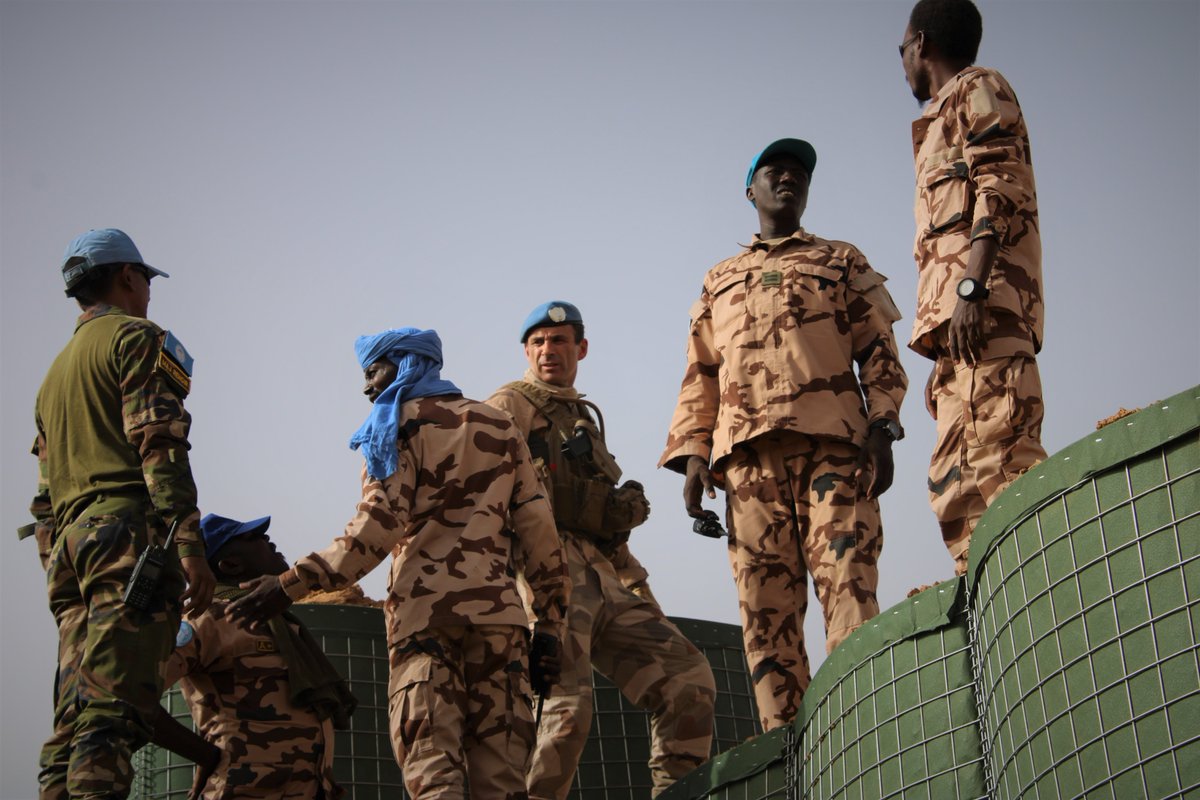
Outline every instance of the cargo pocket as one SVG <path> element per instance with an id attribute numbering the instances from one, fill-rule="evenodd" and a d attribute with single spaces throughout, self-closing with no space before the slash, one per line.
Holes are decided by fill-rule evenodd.
<path id="1" fill-rule="evenodd" d="M 433 657 L 424 653 L 415 653 L 404 657 L 403 662 L 391 670 L 389 676 L 389 716 L 391 740 L 397 758 L 402 762 L 407 755 L 421 752 L 433 746 L 433 688 L 431 680 L 433 671 Z"/>
<path id="2" fill-rule="evenodd" d="M 950 229 L 969 219 L 970 200 L 967 164 L 959 156 L 959 160 L 934 161 L 923 174 L 920 183 L 927 206 L 926 211 L 929 221 L 928 233 L 938 233 Z M 948 155 L 960 155 L 951 151 Z"/>
<path id="3" fill-rule="evenodd" d="M 965 437 L 968 447 L 986 446 L 1012 438 L 1016 432 L 1016 393 L 1022 385 L 1027 358 L 1001 358 L 980 363 L 973 368 L 966 366 L 960 374 L 960 379 L 970 380 L 970 400 L 964 406 Z"/>

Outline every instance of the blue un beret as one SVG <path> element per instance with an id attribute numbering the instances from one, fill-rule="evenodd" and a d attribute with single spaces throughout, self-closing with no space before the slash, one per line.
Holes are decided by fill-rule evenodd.
<path id="1" fill-rule="evenodd" d="M 246 522 L 241 522 L 210 513 L 202 518 L 200 525 L 205 544 L 206 554 L 210 558 L 218 552 L 220 548 L 233 539 L 242 536 L 266 531 L 269 526 L 271 518 L 267 516 Z"/>
<path id="2" fill-rule="evenodd" d="M 806 141 L 792 138 L 784 138 L 771 143 L 752 160 L 746 179 L 746 188 L 751 185 L 755 173 L 764 162 L 778 155 L 785 154 L 793 156 L 800 161 L 811 179 L 817 160 L 816 152 L 812 145 Z"/>
<path id="3" fill-rule="evenodd" d="M 538 306 L 526 317 L 521 330 L 520 342 L 524 343 L 532 329 L 540 327 L 570 324 L 583 324 L 583 320 L 579 309 L 574 305 L 564 301 L 552 300 Z"/>

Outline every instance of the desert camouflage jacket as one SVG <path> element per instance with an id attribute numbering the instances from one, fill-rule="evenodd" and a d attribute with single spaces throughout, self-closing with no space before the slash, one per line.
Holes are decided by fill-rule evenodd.
<path id="1" fill-rule="evenodd" d="M 1039 220 L 1029 138 L 1022 112 L 1012 88 L 997 71 L 971 66 L 950 80 L 927 105 L 912 127 L 917 189 L 915 201 L 916 234 L 914 252 L 919 272 L 918 303 L 910 347 L 923 355 L 936 358 L 934 330 L 949 320 L 958 302 L 956 287 L 965 272 L 972 240 L 982 237 L 996 237 L 1000 250 L 988 280 L 990 296 L 986 301 L 989 311 L 1009 313 L 1022 321 L 1035 350 L 1040 348 L 1044 326 Z"/>
<path id="2" fill-rule="evenodd" d="M 593 541 L 585 537 L 568 536 L 563 543 L 569 561 L 588 565 L 596 569 L 613 571 L 624 586 L 630 587 L 647 581 L 648 573 L 630 550 L 627 542 L 623 542 L 606 555 Z M 506 412 L 512 417 L 523 437 L 528 440 L 531 434 L 545 434 L 551 427 L 550 422 L 527 397 L 512 388 L 501 388 L 486 401 L 490 405 Z M 544 472 L 544 465 L 539 465 L 539 476 L 542 480 L 543 491 L 550 499 L 552 495 L 548 488 L 548 477 Z M 550 389 L 556 388 L 540 382 L 528 370 L 522 379 Z M 589 412 L 581 408 L 578 416 L 587 417 Z M 570 389 L 570 395 L 579 396 L 574 391 Z"/>
<path id="3" fill-rule="evenodd" d="M 73 338 L 54 361 L 37 395 L 35 418 L 37 429 L 33 450 L 39 461 L 38 489 L 31 506 L 39 541 L 53 539 L 55 530 L 70 522 L 100 495 L 125 495 L 150 505 L 166 523 L 181 518 L 176 537 L 180 555 L 203 555 L 196 488 L 190 471 L 188 435 L 191 419 L 183 404 L 189 387 L 181 384 L 177 366 L 168 369 L 163 350 L 166 332 L 148 320 L 130 316 L 118 308 L 101 304 L 80 315 Z"/>
<path id="4" fill-rule="evenodd" d="M 197 619 L 183 622 L 175 647 L 162 668 L 166 687 L 178 682 L 200 735 L 223 752 L 220 763 L 205 787 L 204 800 L 232 800 L 236 798 L 282 796 L 285 786 L 289 797 L 319 797 L 322 788 L 326 799 L 342 796 L 332 772 L 334 733 L 331 719 L 322 720 L 311 710 L 291 703 L 288 668 L 270 634 L 255 634 L 223 618 L 224 603 L 218 602 Z M 305 783 L 312 788 L 310 793 L 299 793 Z"/>
<path id="5" fill-rule="evenodd" d="M 660 466 L 683 472 L 687 456 L 698 455 L 717 465 L 735 446 L 772 431 L 788 430 L 808 435 L 862 443 L 870 421 L 886 418 L 897 421 L 908 381 L 900 361 L 891 324 L 901 317 L 884 285 L 885 277 L 872 269 L 861 252 L 846 242 L 821 239 L 801 229 L 788 238 L 767 242 L 757 236 L 743 252 L 714 266 L 705 277 L 700 298 L 692 307 L 685 373 Z"/>
<path id="6" fill-rule="evenodd" d="M 516 586 L 516 563 L 521 563 L 534 594 L 534 611 L 546 631 L 561 637 L 570 588 L 569 580 L 550 508 L 531 463 L 526 442 L 507 415 L 484 404 L 456 396 L 439 396 L 410 400 L 402 406 L 398 471 L 380 482 L 363 472 L 362 499 L 344 534 L 325 550 L 301 559 L 280 577 L 283 588 L 294 600 L 315 589 L 336 590 L 358 580 L 392 552 L 385 612 L 391 645 L 432 626 L 527 624 Z"/>

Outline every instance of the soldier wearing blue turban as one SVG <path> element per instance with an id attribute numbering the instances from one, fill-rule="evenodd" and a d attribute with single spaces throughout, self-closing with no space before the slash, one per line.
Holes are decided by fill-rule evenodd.
<path id="1" fill-rule="evenodd" d="M 359 336 L 355 343 L 355 349 L 360 365 L 365 371 L 382 361 L 395 368 L 394 378 L 382 392 L 373 397 L 373 407 L 366 421 L 352 436 L 349 443 L 351 450 L 361 447 L 370 476 L 378 481 L 391 476 L 397 470 L 398 460 L 396 444 L 400 421 L 400 408 L 407 400 L 438 395 L 461 395 L 460 389 L 451 382 L 441 379 L 440 370 L 443 363 L 441 341 L 436 331 L 400 327 L 369 336 Z M 369 384 L 366 392 L 371 396 Z"/>

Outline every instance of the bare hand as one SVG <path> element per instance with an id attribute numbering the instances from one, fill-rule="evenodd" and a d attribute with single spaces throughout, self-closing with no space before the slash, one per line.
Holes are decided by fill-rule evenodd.
<path id="1" fill-rule="evenodd" d="M 871 499 L 876 499 L 890 488 L 894 475 L 894 465 L 891 439 L 883 429 L 875 428 L 870 431 L 866 443 L 860 448 L 855 473 L 855 477 L 859 495 Z"/>
<path id="2" fill-rule="evenodd" d="M 190 618 L 195 618 L 201 615 L 210 606 L 216 583 L 215 578 L 204 556 L 187 556 L 181 557 L 180 562 L 186 578 L 187 586 L 181 597 L 185 614 Z"/>
<path id="3" fill-rule="evenodd" d="M 686 463 L 685 479 L 683 492 L 686 511 L 692 518 L 700 518 L 704 516 L 704 510 L 701 505 L 702 499 L 702 494 L 711 499 L 716 499 L 716 494 L 710 470 L 706 460 L 699 456 L 690 456 Z"/>
<path id="4" fill-rule="evenodd" d="M 284 591 L 277 575 L 265 575 L 241 584 L 240 588 L 251 590 L 248 594 L 232 602 L 225 611 L 226 618 L 242 627 L 252 630 L 262 630 L 270 619 L 281 613 L 291 605 L 292 601 Z"/>
<path id="5" fill-rule="evenodd" d="M 957 304 L 950 320 L 948 330 L 948 347 L 952 360 L 974 366 L 981 360 L 981 354 L 986 340 L 984 328 L 984 308 L 981 302 L 960 299 Z"/>

